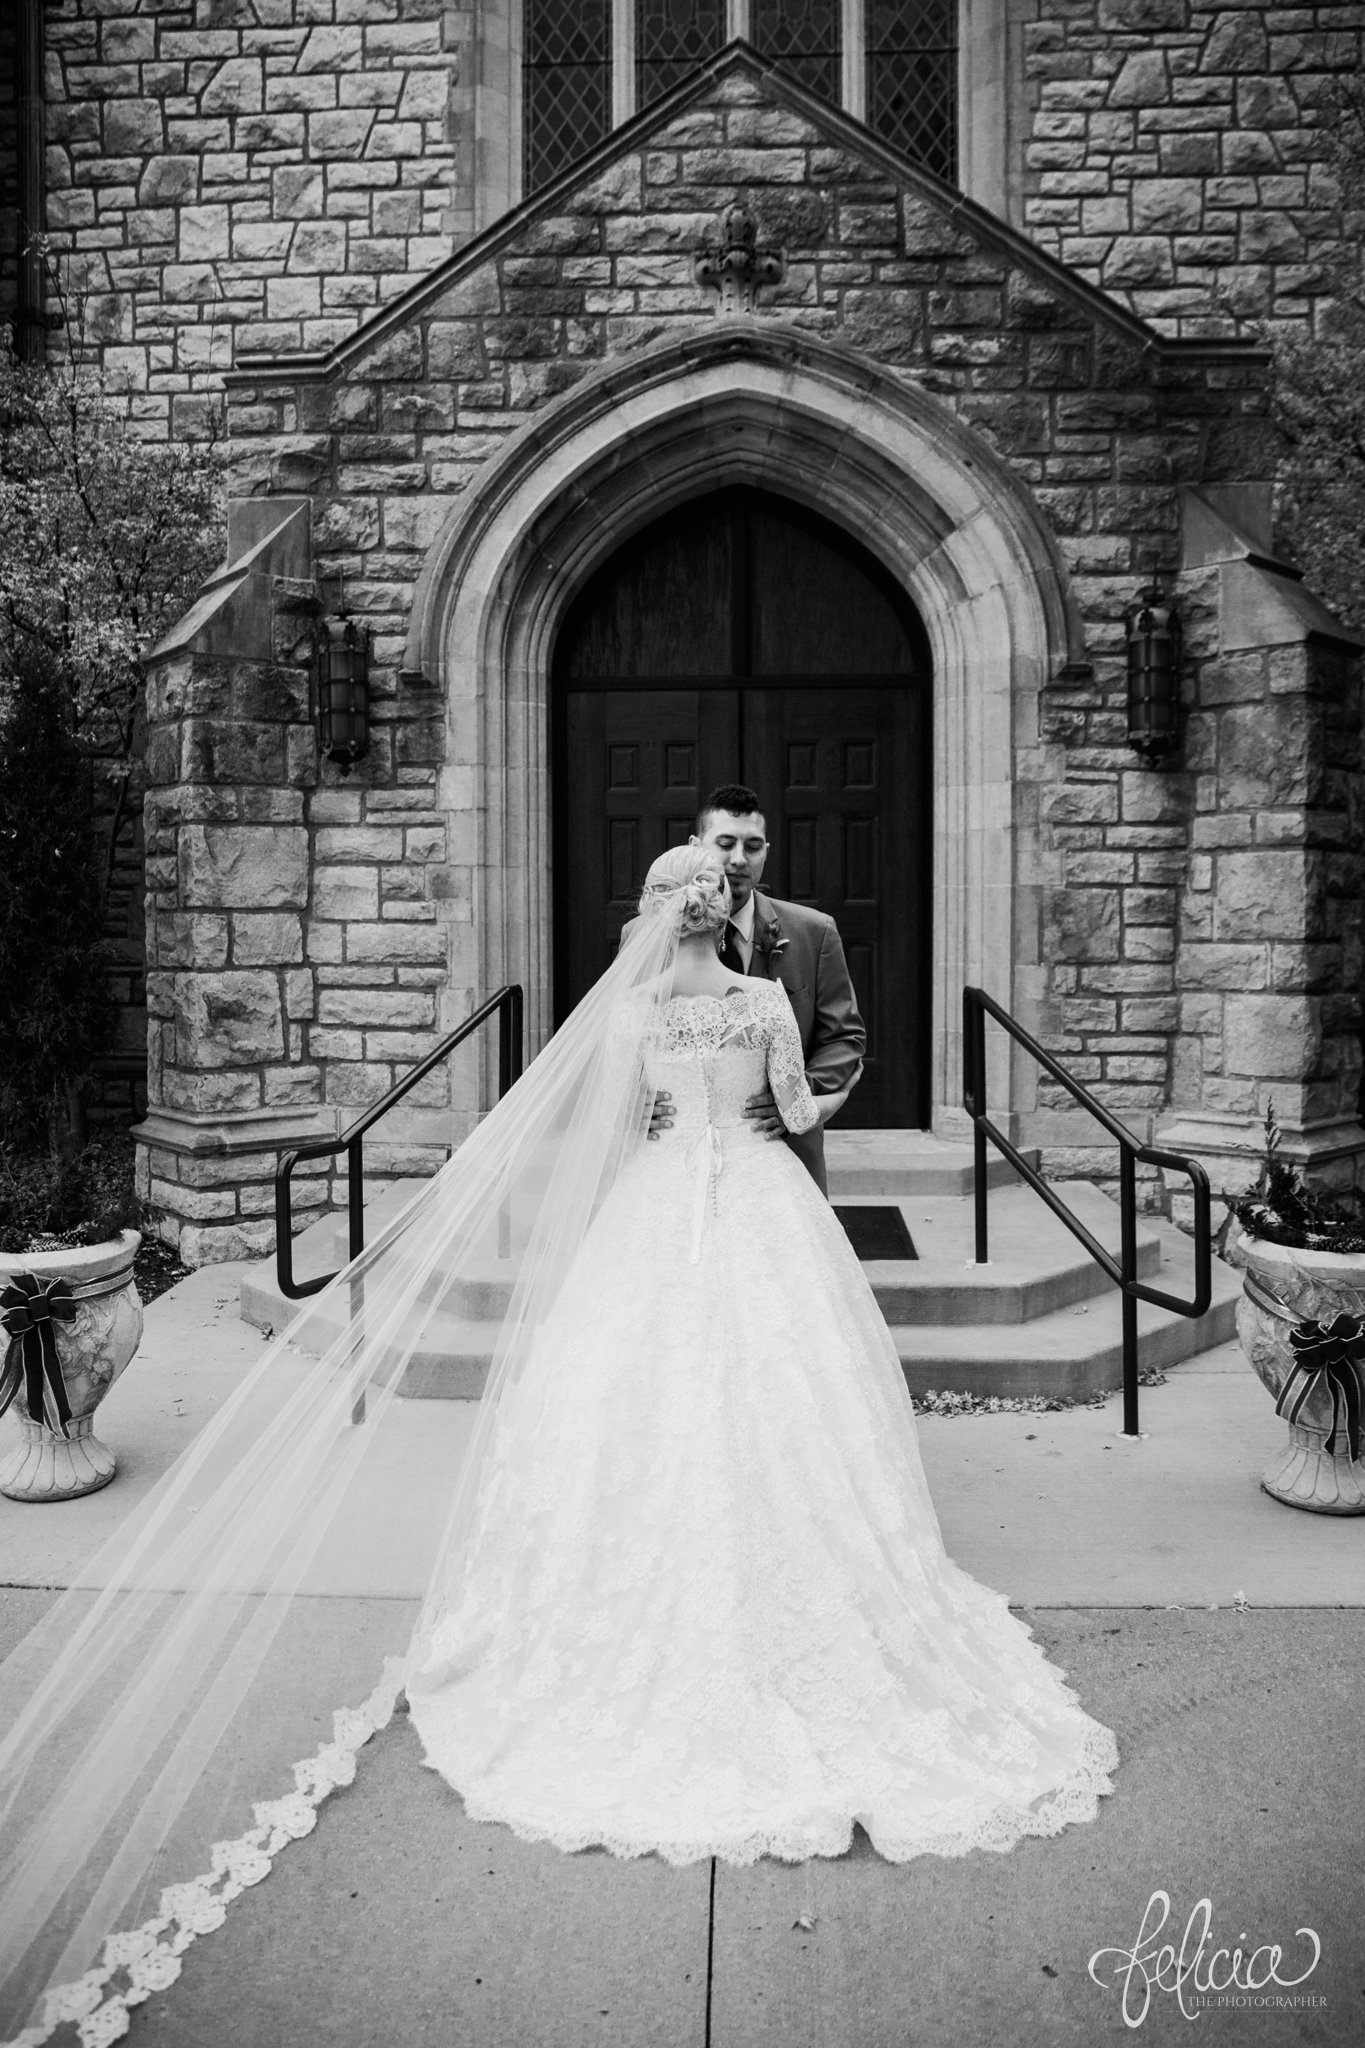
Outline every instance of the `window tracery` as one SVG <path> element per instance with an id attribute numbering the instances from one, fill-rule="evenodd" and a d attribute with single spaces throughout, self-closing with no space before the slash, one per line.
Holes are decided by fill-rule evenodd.
<path id="1" fill-rule="evenodd" d="M 816 95 L 857 115 L 887 141 L 950 182 L 957 178 L 958 0 L 523 0 L 522 49 L 523 192 L 534 193 L 598 144 L 623 120 L 663 96 L 738 33 Z"/>
<path id="2" fill-rule="evenodd" d="M 636 106 L 642 110 L 685 78 L 690 71 L 719 52 L 726 40 L 727 14 L 726 0 L 636 0 Z"/>
<path id="3" fill-rule="evenodd" d="M 612 0 L 526 0 L 523 30 L 523 131 L 525 139 L 525 190 L 529 194 L 542 187 L 607 136 L 611 129 Z"/>

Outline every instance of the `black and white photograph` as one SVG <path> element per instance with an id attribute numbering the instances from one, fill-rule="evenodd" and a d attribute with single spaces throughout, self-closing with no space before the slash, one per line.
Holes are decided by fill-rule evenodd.
<path id="1" fill-rule="evenodd" d="M 6 0 L 0 11 L 0 2048 L 1174 2048 L 1353 2048 L 1365 2035 L 1365 641 L 1365 3 L 1277 0 Z"/>

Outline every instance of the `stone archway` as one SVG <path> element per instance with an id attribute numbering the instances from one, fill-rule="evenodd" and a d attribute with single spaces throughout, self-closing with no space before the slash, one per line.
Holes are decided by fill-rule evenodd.
<path id="1" fill-rule="evenodd" d="M 960 990 L 965 980 L 986 984 L 1030 1019 L 1037 953 L 1032 921 L 1019 915 L 1020 890 L 1033 880 L 1032 826 L 1015 812 L 1014 733 L 1037 734 L 1036 693 L 1082 647 L 1055 549 L 1023 485 L 986 444 L 935 398 L 845 349 L 765 322 L 739 318 L 645 349 L 589 378 L 542 414 L 479 478 L 432 549 L 415 596 L 405 667 L 443 685 L 449 713 L 449 757 L 477 820 L 473 914 L 478 986 L 519 979 L 531 990 L 531 1049 L 548 1035 L 550 970 L 548 679 L 553 637 L 566 606 L 591 570 L 638 527 L 689 497 L 729 481 L 763 485 L 844 525 L 885 565 L 917 609 L 929 635 L 935 680 L 932 1106 L 935 1129 L 954 1130 L 960 1115 Z M 1008 1099 L 1003 1059 L 993 1099 Z"/>

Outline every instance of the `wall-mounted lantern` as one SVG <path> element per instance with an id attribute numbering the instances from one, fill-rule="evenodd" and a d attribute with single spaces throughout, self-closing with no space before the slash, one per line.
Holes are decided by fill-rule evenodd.
<path id="1" fill-rule="evenodd" d="M 365 628 L 348 617 L 330 616 L 321 621 L 321 653 L 319 691 L 319 734 L 323 756 L 337 763 L 344 774 L 369 751 L 368 662 L 368 636 Z"/>
<path id="2" fill-rule="evenodd" d="M 1149 758 L 1156 758 L 1174 749 L 1178 736 L 1181 653 L 1181 623 L 1172 601 L 1164 597 L 1154 582 L 1125 613 L 1128 705 L 1128 743 Z"/>

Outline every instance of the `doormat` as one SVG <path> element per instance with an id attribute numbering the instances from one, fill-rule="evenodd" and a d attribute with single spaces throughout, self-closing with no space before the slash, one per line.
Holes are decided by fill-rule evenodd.
<path id="1" fill-rule="evenodd" d="M 834 1212 L 844 1228 L 859 1259 L 863 1261 L 896 1260 L 916 1260 L 918 1256 L 900 1208 L 891 1206 L 835 1205 Z"/>

